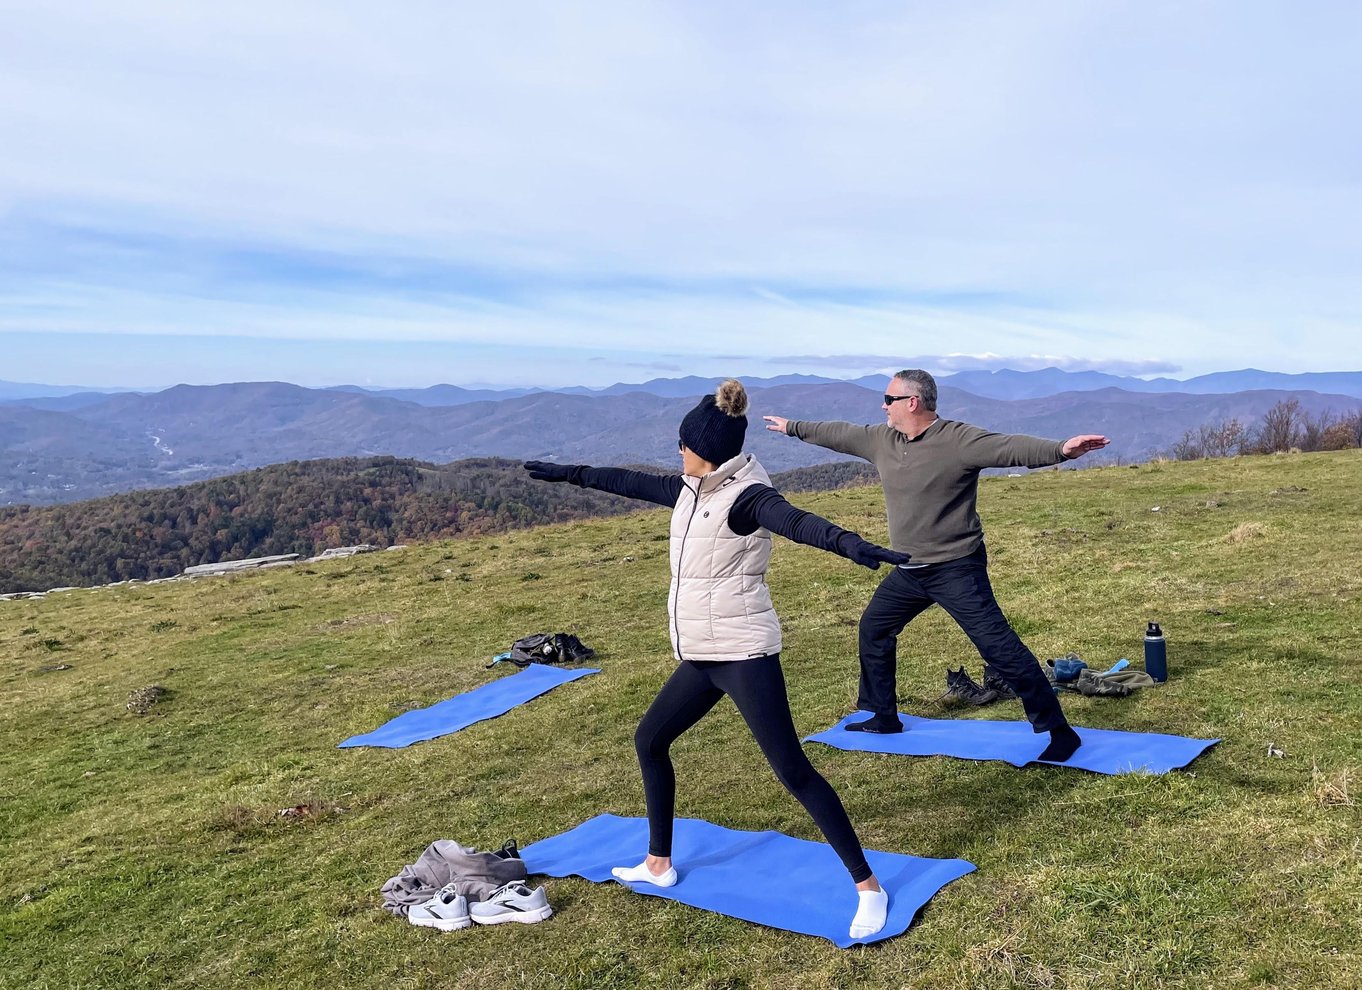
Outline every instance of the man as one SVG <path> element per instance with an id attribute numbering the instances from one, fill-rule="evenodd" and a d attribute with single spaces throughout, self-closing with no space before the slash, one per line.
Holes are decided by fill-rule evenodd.
<path id="1" fill-rule="evenodd" d="M 896 639 L 908 622 L 935 603 L 941 605 L 969 637 L 986 662 L 1019 697 L 1035 732 L 1050 732 L 1050 741 L 1038 759 L 1055 763 L 1069 759 L 1081 742 L 1068 723 L 1038 661 L 1007 622 L 991 590 L 981 524 L 976 509 L 978 475 L 986 467 L 1046 467 L 1107 446 L 1106 436 L 1080 435 L 1063 442 L 996 433 L 937 417 L 937 386 L 932 376 L 923 370 L 904 370 L 891 377 L 883 402 L 886 424 L 869 426 L 840 422 L 805 422 L 766 415 L 767 429 L 868 460 L 877 467 L 884 489 L 892 548 L 911 554 L 911 563 L 894 568 L 876 589 L 859 625 L 860 680 L 858 706 L 873 716 L 847 726 L 852 731 L 895 733 L 904 731 L 896 709 Z"/>

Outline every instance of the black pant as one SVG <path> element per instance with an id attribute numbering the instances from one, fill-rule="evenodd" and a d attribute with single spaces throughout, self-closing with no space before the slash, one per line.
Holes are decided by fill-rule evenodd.
<path id="1" fill-rule="evenodd" d="M 634 737 L 643 778 L 650 832 L 649 853 L 654 856 L 671 857 L 676 777 L 669 754 L 670 744 L 696 723 L 725 695 L 732 698 L 778 779 L 806 809 L 857 883 L 873 876 L 860 843 L 838 796 L 807 759 L 794 726 L 778 655 L 732 662 L 681 662 L 644 715 Z"/>
<path id="2" fill-rule="evenodd" d="M 861 671 L 858 706 L 877 715 L 897 716 L 896 681 L 896 649 L 898 636 L 908 622 L 935 603 L 940 605 L 958 623 L 990 667 L 994 667 L 1021 699 L 1026 716 L 1036 732 L 1046 732 L 1067 723 L 1050 684 L 1035 657 L 1010 626 L 996 600 L 988 578 L 986 550 L 982 544 L 974 553 L 956 560 L 909 569 L 896 568 L 881 582 L 859 621 L 859 647 Z"/>

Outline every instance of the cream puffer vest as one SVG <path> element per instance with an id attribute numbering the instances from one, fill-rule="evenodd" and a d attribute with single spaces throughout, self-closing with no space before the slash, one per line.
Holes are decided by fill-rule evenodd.
<path id="1" fill-rule="evenodd" d="M 744 452 L 700 479 L 683 477 L 683 489 L 674 509 L 670 529 L 671 589 L 668 597 L 672 646 L 678 660 L 709 661 L 737 661 L 779 653 L 781 647 L 780 627 L 765 579 L 772 546 L 771 532 L 761 527 L 747 537 L 736 534 L 728 525 L 729 513 L 741 492 L 755 484 L 770 485 L 769 476 L 753 456 Z"/>

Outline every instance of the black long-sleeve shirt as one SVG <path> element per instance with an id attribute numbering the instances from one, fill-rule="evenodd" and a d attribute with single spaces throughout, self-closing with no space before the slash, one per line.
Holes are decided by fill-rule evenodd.
<path id="1" fill-rule="evenodd" d="M 738 495 L 730 511 L 728 524 L 736 534 L 746 536 L 763 527 L 792 541 L 849 557 L 848 550 L 862 541 L 860 537 L 811 512 L 794 507 L 776 489 L 764 484 L 749 485 Z M 568 480 L 573 484 L 670 507 L 675 505 L 686 482 L 681 475 L 660 475 L 620 468 L 602 468 L 574 465 Z"/>

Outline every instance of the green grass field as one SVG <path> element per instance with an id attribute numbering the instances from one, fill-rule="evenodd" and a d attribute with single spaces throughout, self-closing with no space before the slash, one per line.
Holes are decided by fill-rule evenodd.
<path id="1" fill-rule="evenodd" d="M 33 989 L 166 987 L 377 988 L 471 987 L 1359 988 L 1362 973 L 1362 453 L 1356 451 L 1039 473 L 984 481 L 980 499 L 999 597 L 1017 629 L 1042 659 L 1076 651 L 1096 667 L 1140 654 L 1144 621 L 1161 620 L 1169 640 L 1170 682 L 1126 699 L 1064 699 L 1075 724 L 1224 738 L 1185 772 L 1109 778 L 1074 770 L 808 750 L 841 795 L 868 848 L 973 860 L 979 871 L 944 888 L 903 937 L 852 950 L 577 879 L 546 879 L 556 916 L 544 924 L 441 933 L 412 927 L 380 909 L 379 886 L 439 836 L 490 848 L 513 836 L 524 845 L 601 813 L 643 814 L 632 728 L 672 666 L 666 631 L 667 546 L 663 511 L 193 583 L 121 586 L 0 604 L 0 986 Z M 856 619 L 882 573 L 778 540 L 771 583 L 785 631 L 785 665 L 797 727 L 816 732 L 854 707 Z M 339 740 L 488 680 L 483 663 L 523 633 L 570 628 L 599 651 L 602 674 L 559 689 L 505 716 L 405 750 L 337 750 Z M 677 744 L 678 814 L 817 839 L 813 825 L 774 779 L 727 701 Z M 916 620 L 901 645 L 900 689 L 904 711 L 936 716 L 946 666 L 982 667 L 966 639 L 938 609 Z M 886 536 L 878 487 L 794 497 L 798 503 L 878 540 Z M 145 716 L 125 710 L 130 691 L 155 684 L 169 691 Z M 1015 701 L 959 717 L 1021 718 Z M 301 804 L 311 813 L 287 820 L 278 811 Z"/>

